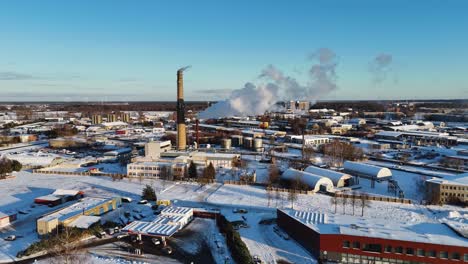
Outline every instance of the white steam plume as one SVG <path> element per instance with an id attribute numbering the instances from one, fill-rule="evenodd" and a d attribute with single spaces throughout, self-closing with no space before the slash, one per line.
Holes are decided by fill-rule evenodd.
<path id="1" fill-rule="evenodd" d="M 243 88 L 233 91 L 227 99 L 218 102 L 199 114 L 200 118 L 214 118 L 234 116 L 250 116 L 263 114 L 266 110 L 271 110 L 277 101 L 284 100 L 301 100 L 314 101 L 337 88 L 336 81 L 336 68 L 338 64 L 337 57 L 335 53 L 329 49 L 323 48 L 315 52 L 309 57 L 314 63 L 311 67 L 308 72 L 309 81 L 305 84 L 301 84 L 294 78 L 286 75 L 281 71 L 272 65 L 267 66 L 260 74 L 260 80 L 266 81 L 256 85 L 248 82 Z"/>
<path id="2" fill-rule="evenodd" d="M 372 75 L 373 80 L 372 80 L 374 84 L 378 84 L 384 82 L 388 77 L 389 73 L 393 72 L 392 71 L 392 65 L 393 59 L 392 55 L 384 53 L 382 53 L 378 55 L 369 63 L 369 70 Z"/>

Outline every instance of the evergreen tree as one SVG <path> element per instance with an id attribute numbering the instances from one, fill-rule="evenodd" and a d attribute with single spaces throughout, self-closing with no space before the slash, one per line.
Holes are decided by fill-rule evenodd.
<path id="1" fill-rule="evenodd" d="M 210 161 L 210 163 L 206 169 L 205 168 L 204 174 L 204 178 L 209 179 L 215 179 L 216 173 L 215 169 L 212 163 Z"/>
<path id="2" fill-rule="evenodd" d="M 199 178 L 198 177 L 197 173 L 198 175 L 196 164 L 192 161 L 189 166 L 188 171 L 188 176 L 193 179 Z"/>
<path id="3" fill-rule="evenodd" d="M 144 188 L 142 192 L 142 199 L 149 200 L 147 201 L 152 201 L 156 202 L 157 200 L 156 192 L 155 191 L 153 187 L 147 184 Z"/>

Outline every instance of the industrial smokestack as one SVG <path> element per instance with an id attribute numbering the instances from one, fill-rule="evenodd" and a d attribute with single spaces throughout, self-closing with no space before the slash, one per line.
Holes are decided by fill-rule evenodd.
<path id="1" fill-rule="evenodd" d="M 186 134 L 185 113 L 185 106 L 183 92 L 183 72 L 191 66 L 187 66 L 182 68 L 177 71 L 177 150 L 185 150 L 186 148 Z"/>

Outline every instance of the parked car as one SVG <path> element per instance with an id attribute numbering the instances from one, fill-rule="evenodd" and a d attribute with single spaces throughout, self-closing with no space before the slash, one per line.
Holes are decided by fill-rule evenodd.
<path id="1" fill-rule="evenodd" d="M 115 231 L 113 228 L 109 228 L 105 231 L 107 231 L 107 234 L 112 235 L 116 232 Z"/>
<path id="2" fill-rule="evenodd" d="M 146 200 L 142 200 L 137 203 L 139 204 L 146 204 L 149 202 Z"/>
<path id="3" fill-rule="evenodd" d="M 102 232 L 96 232 L 95 236 L 101 239 L 102 238 L 106 236 L 106 234 L 103 230 Z"/>
<path id="4" fill-rule="evenodd" d="M 152 238 L 151 240 L 154 245 L 160 245 L 161 243 L 161 241 L 157 238 Z"/>
<path id="5" fill-rule="evenodd" d="M 172 254 L 172 248 L 168 246 L 163 248 L 163 252 L 166 254 Z"/>
<path id="6" fill-rule="evenodd" d="M 128 197 L 121 197 L 121 201 L 124 203 L 131 203 L 132 201 L 132 199 Z"/>
<path id="7" fill-rule="evenodd" d="M 260 256 L 254 255 L 253 257 L 253 261 L 255 264 L 259 264 L 263 262 L 262 261 L 259 257 Z"/>
<path id="8" fill-rule="evenodd" d="M 120 239 L 130 236 L 127 234 L 121 234 L 119 235 L 115 238 Z"/>
<path id="9" fill-rule="evenodd" d="M 3 239 L 7 241 L 12 241 L 16 240 L 17 237 L 14 235 L 10 235 L 6 237 Z"/>

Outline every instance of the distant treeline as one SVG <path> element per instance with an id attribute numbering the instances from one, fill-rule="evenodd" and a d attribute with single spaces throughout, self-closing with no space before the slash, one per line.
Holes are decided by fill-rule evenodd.
<path id="1" fill-rule="evenodd" d="M 104 103 L 104 104 L 95 102 L 97 103 L 74 103 L 64 104 L 50 105 L 50 110 L 57 111 L 68 111 L 72 112 L 93 113 L 100 113 L 126 111 L 176 111 L 176 102 L 133 102 L 122 104 L 114 104 Z M 209 102 L 185 102 L 186 110 L 199 111 L 204 109 L 208 107 Z"/>
<path id="2" fill-rule="evenodd" d="M 344 111 L 342 112 L 348 111 L 349 108 L 351 108 L 355 111 L 379 112 L 384 112 L 385 110 L 385 105 L 382 103 L 375 101 L 377 102 L 367 101 L 337 101 L 333 102 L 318 102 L 314 105 L 311 107 L 314 109 L 321 109 L 325 108 L 329 109 L 333 109 L 337 111 Z"/>

